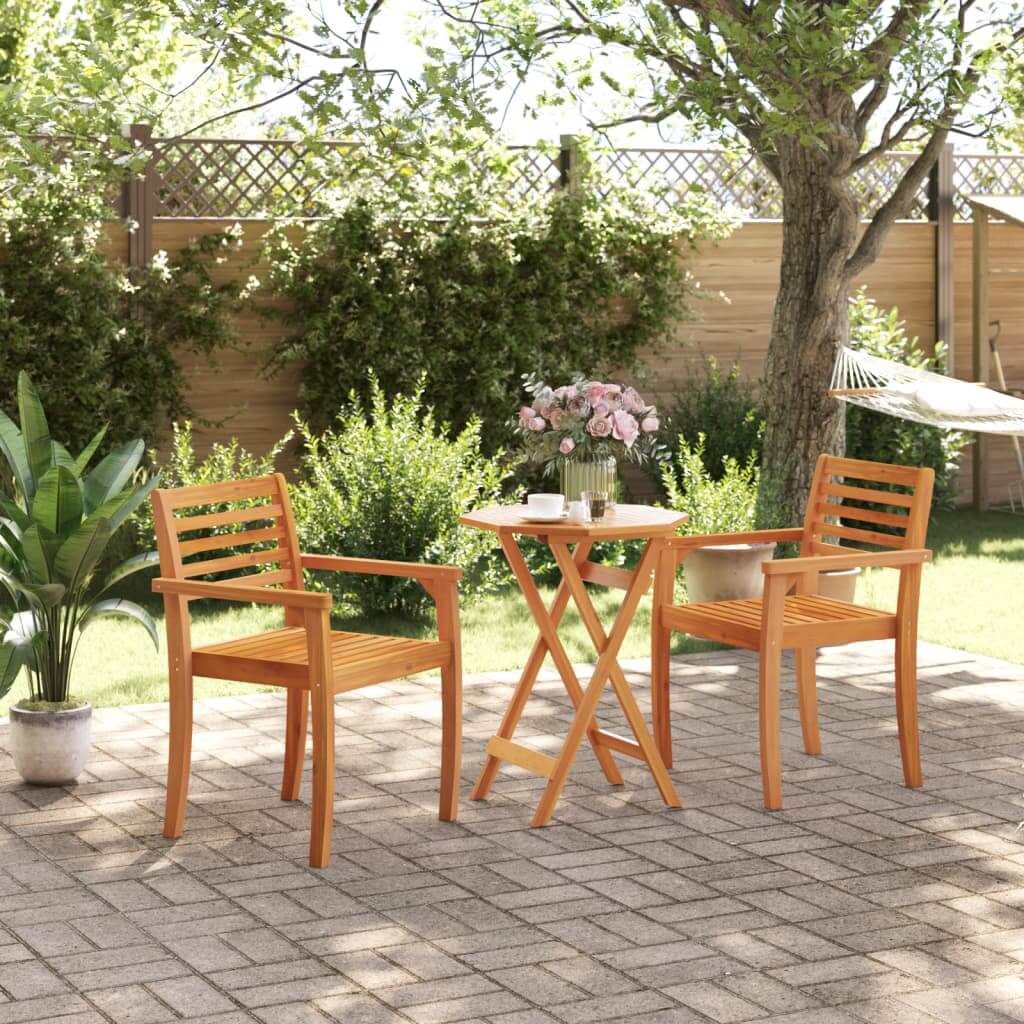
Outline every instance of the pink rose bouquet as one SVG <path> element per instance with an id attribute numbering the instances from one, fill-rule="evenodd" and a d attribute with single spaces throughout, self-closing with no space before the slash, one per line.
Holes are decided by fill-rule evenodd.
<path id="1" fill-rule="evenodd" d="M 570 384 L 553 388 L 538 380 L 526 378 L 526 389 L 530 396 L 528 402 L 521 406 L 514 427 L 523 442 L 526 459 L 553 468 L 568 461 L 583 461 L 610 457 L 642 464 L 650 460 L 663 462 L 668 452 L 657 440 L 656 435 L 660 426 L 656 408 L 645 401 L 633 386 L 577 378 Z"/>

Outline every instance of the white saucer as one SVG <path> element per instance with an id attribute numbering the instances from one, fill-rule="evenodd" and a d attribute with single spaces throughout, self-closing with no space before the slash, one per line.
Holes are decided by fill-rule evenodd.
<path id="1" fill-rule="evenodd" d="M 550 523 L 563 522 L 568 520 L 568 513 L 564 512 L 556 516 L 544 516 L 526 513 L 520 513 L 519 518 L 523 521 L 531 523 Z"/>

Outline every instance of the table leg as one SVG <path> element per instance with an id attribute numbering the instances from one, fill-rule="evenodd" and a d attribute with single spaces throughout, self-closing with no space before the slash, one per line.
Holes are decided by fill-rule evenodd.
<path id="1" fill-rule="evenodd" d="M 551 546 L 553 553 L 596 649 L 601 657 L 609 657 L 608 670 L 611 682 L 636 740 L 636 749 L 631 753 L 646 761 L 666 806 L 679 807 L 680 801 L 656 744 L 647 727 L 625 675 L 617 659 L 619 648 L 635 612 L 635 604 L 620 630 L 620 621 L 634 589 L 641 596 L 646 590 L 653 570 L 663 546 L 654 542 L 649 542 L 613 628 L 613 635 L 619 635 L 619 643 L 613 647 L 594 608 L 582 579 L 565 543 L 553 539 Z"/>
<path id="2" fill-rule="evenodd" d="M 557 634 L 557 629 L 568 603 L 570 593 L 565 578 L 560 582 L 550 609 L 546 609 L 520 550 L 513 538 L 501 538 L 504 552 L 540 630 L 513 696 L 496 735 L 499 739 L 510 740 L 522 714 L 546 655 L 551 653 L 574 706 L 578 708 L 583 698 L 583 691 Z M 592 725 L 587 731 L 596 756 L 607 780 L 614 785 L 621 785 L 623 780 L 610 752 L 599 740 L 597 725 Z M 502 758 L 489 752 L 470 798 L 478 801 L 486 797 L 494 781 Z M 593 542 L 585 540 L 578 543 L 570 560 L 576 565 L 585 561 Z"/>

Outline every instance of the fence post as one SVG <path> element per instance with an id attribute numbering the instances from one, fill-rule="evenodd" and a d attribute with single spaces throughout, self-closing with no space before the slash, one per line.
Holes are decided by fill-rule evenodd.
<path id="1" fill-rule="evenodd" d="M 944 340 L 948 347 L 948 374 L 954 374 L 954 244 L 953 231 L 954 209 L 954 145 L 947 143 L 942 149 L 929 174 L 928 189 L 928 220 L 936 224 L 935 257 L 935 328 L 936 340 Z"/>
<path id="2" fill-rule="evenodd" d="M 559 158 L 560 186 L 563 190 L 573 192 L 579 189 L 584 168 L 583 163 L 583 157 L 580 151 L 578 139 L 575 135 L 560 135 L 560 153 Z"/>
<path id="3" fill-rule="evenodd" d="M 127 126 L 126 135 L 131 142 L 148 151 L 145 167 L 139 172 L 132 172 L 124 183 L 124 216 L 138 225 L 129 235 L 129 267 L 142 268 L 149 266 L 153 249 L 153 224 L 155 192 L 153 179 L 151 146 L 152 126 L 145 124 L 136 123 Z"/>

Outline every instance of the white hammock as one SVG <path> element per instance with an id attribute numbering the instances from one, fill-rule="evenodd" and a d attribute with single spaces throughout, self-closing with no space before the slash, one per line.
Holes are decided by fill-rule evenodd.
<path id="1" fill-rule="evenodd" d="M 830 395 L 840 400 L 901 418 L 952 430 L 1024 436 L 1024 400 L 979 385 L 923 370 L 912 368 L 844 347 L 840 352 L 833 373 Z"/>

